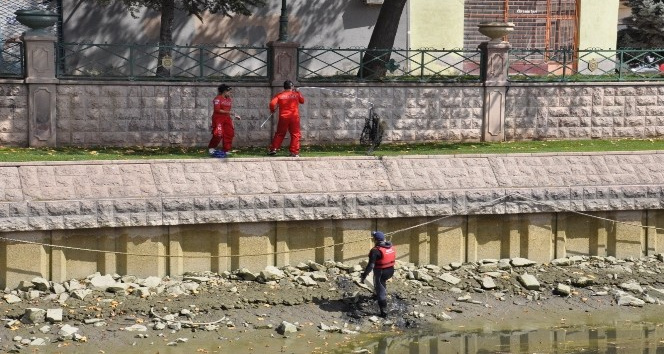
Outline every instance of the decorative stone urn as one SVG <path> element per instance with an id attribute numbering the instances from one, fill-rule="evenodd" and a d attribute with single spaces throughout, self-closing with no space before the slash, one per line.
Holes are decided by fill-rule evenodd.
<path id="1" fill-rule="evenodd" d="M 55 24 L 58 19 L 58 14 L 51 11 L 39 9 L 21 9 L 14 12 L 15 13 L 17 21 L 31 29 L 29 33 L 33 34 L 48 33 L 47 29 Z"/>
<path id="2" fill-rule="evenodd" d="M 478 25 L 479 32 L 486 36 L 490 38 L 490 43 L 503 43 L 502 38 L 514 30 L 515 25 L 511 22 L 483 22 Z"/>

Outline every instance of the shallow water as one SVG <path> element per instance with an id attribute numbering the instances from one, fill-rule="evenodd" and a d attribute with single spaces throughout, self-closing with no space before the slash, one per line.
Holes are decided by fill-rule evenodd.
<path id="1" fill-rule="evenodd" d="M 541 314 L 535 315 L 531 318 L 508 319 L 495 322 L 480 320 L 457 326 L 451 321 L 429 331 L 398 336 L 385 336 L 357 345 L 350 345 L 334 352 L 339 353 L 359 352 L 380 354 L 393 353 L 555 353 L 664 353 L 664 310 L 657 306 L 648 314 L 632 314 L 616 311 L 599 311 L 595 313 L 579 314 L 573 315 L 568 318 L 551 318 Z"/>
<path id="2" fill-rule="evenodd" d="M 307 331 L 299 332 L 286 338 L 277 334 L 272 330 L 250 330 L 243 335 L 229 330 L 218 332 L 192 332 L 182 331 L 162 337 L 150 333 L 150 338 L 132 340 L 128 343 L 115 343 L 111 346 L 100 343 L 88 343 L 70 346 L 65 350 L 70 353 L 114 352 L 133 353 L 354 353 L 396 354 L 405 353 L 560 353 L 664 353 L 664 310 L 657 306 L 650 313 L 637 315 L 616 311 L 608 311 L 568 316 L 564 318 L 551 318 L 541 314 L 528 318 L 502 319 L 498 321 L 466 321 L 462 324 L 454 321 L 442 322 L 440 326 L 428 330 L 369 335 L 344 335 L 316 332 L 314 324 L 310 324 Z M 165 345 L 177 338 L 189 338 L 188 342 L 172 346 Z M 63 348 L 55 351 L 50 347 L 39 350 L 43 352 L 60 352 Z"/>
<path id="3" fill-rule="evenodd" d="M 664 329 L 661 324 L 627 322 L 605 327 L 585 326 L 572 326 L 563 328 L 545 329 L 526 331 L 476 332 L 453 331 L 436 334 L 426 334 L 396 337 L 387 337 L 355 347 L 351 346 L 335 352 L 346 352 L 385 353 L 664 353 Z"/>

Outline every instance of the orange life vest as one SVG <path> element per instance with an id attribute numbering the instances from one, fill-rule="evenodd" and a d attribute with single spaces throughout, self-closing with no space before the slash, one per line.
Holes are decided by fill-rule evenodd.
<path id="1" fill-rule="evenodd" d="M 373 248 L 381 252 L 381 258 L 377 260 L 374 267 L 376 269 L 384 269 L 389 268 L 394 266 L 395 262 L 396 255 L 396 251 L 394 247 L 385 247 L 377 246 Z"/>

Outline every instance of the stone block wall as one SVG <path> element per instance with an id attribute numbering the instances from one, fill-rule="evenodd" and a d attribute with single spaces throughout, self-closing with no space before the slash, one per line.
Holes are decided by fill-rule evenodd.
<path id="1" fill-rule="evenodd" d="M 552 85 L 528 85 L 514 84 L 509 89 L 506 105 L 505 140 L 564 139 L 661 138 L 664 134 L 664 86 L 656 83 L 636 84 L 606 84 L 600 85 L 578 84 Z"/>
<path id="2" fill-rule="evenodd" d="M 357 143 L 371 106 L 387 124 L 383 142 L 466 141 L 482 140 L 483 88 L 478 84 L 376 84 L 338 85 L 328 84 L 324 86 L 301 86 L 306 102 L 301 108 L 302 143 L 306 145 L 324 144 Z M 210 138 L 211 99 L 216 95 L 216 86 L 208 83 L 151 83 L 61 82 L 57 87 L 57 146 L 205 146 Z M 507 92 L 505 110 L 505 141 L 542 139 L 647 138 L 664 138 L 664 86 L 659 83 L 610 83 L 522 84 L 512 83 Z M 230 83 L 234 88 L 234 110 L 243 118 L 235 122 L 236 132 L 235 147 L 267 146 L 273 134 L 276 118 L 260 127 L 269 115 L 268 104 L 273 90 L 266 85 Z M 27 85 L 6 81 L 0 84 L 0 145 L 27 146 L 29 129 L 27 106 Z"/>
<path id="3" fill-rule="evenodd" d="M 101 84 L 62 84 L 58 86 L 58 108 L 57 140 L 59 146 L 205 146 L 210 138 L 211 101 L 216 94 L 216 85 L 174 83 L 168 84 Z M 390 87 L 381 86 L 328 87 L 303 87 L 301 90 L 307 102 L 301 107 L 302 144 L 332 144 L 358 142 L 371 105 L 388 126 L 384 141 L 395 142 L 439 141 L 476 141 L 480 139 L 481 125 L 482 99 L 480 86 L 424 87 L 411 86 Z M 268 104 L 271 97 L 271 88 L 233 84 L 234 111 L 243 118 L 235 121 L 236 134 L 233 146 L 268 146 L 277 118 L 260 127 L 269 115 Z"/>
<path id="4" fill-rule="evenodd" d="M 4 145 L 13 146 L 26 146 L 28 139 L 28 119 L 27 96 L 28 98 L 27 86 L 22 83 L 12 83 L 11 80 L 3 80 L 0 83 L 0 146 Z"/>

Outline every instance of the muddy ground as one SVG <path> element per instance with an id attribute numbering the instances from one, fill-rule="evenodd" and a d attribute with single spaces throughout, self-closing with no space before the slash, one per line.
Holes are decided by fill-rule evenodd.
<path id="1" fill-rule="evenodd" d="M 420 267 L 399 262 L 395 276 L 388 285 L 390 316 L 385 319 L 378 317 L 378 309 L 370 290 L 358 285 L 359 268 L 333 263 L 323 265 L 314 263 L 282 268 L 283 275 L 264 276 L 259 273 L 190 274 L 182 279 L 163 279 L 160 285 L 148 293 L 135 291 L 142 279 L 114 276 L 116 282 L 130 284 L 125 291 L 92 289 L 90 283 L 93 276 L 78 281 L 92 291 L 83 298 L 55 296 L 53 282 L 50 289 L 38 291 L 28 283 L 16 289 L 5 289 L 5 301 L 0 301 L 4 324 L 0 334 L 0 349 L 6 352 L 126 352 L 176 353 L 181 352 L 278 352 L 295 353 L 355 351 L 364 339 L 386 333 L 397 334 L 421 331 L 443 324 L 447 327 L 467 328 L 478 325 L 529 322 L 546 319 L 564 323 L 584 314 L 600 312 L 646 316 L 663 312 L 660 299 L 664 299 L 664 266 L 661 255 L 646 258 L 621 260 L 610 257 L 572 257 L 545 264 L 535 264 L 524 259 L 489 260 L 473 263 Z M 26 308 L 62 309 L 62 321 L 47 318 L 27 319 Z M 536 290 L 522 279 L 523 274 L 532 275 L 539 284 Z M 15 295 L 21 301 L 9 303 L 9 295 Z M 75 335 L 62 329 L 76 327 Z M 282 330 L 284 321 L 294 326 Z M 169 291 L 178 285 L 183 291 Z M 313 272 L 318 280 L 310 281 Z"/>

